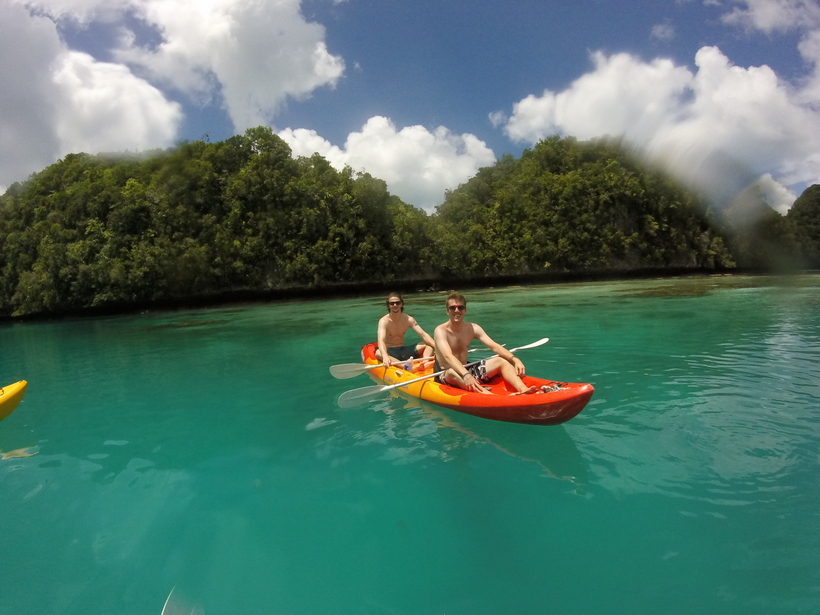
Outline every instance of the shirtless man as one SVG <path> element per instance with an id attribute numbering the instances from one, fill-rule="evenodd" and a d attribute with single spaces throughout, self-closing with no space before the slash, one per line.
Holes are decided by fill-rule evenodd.
<path id="1" fill-rule="evenodd" d="M 449 320 L 436 328 L 434 334 L 435 346 L 437 353 L 435 372 L 444 371 L 438 378 L 439 382 L 476 392 L 491 394 L 481 385 L 500 372 L 503 379 L 514 387 L 518 394 L 536 393 L 537 388 L 527 386 L 520 378 L 525 375 L 525 368 L 522 362 L 509 351 L 489 337 L 479 325 L 465 321 L 467 301 L 461 293 L 453 292 L 447 297 L 446 306 Z M 474 365 L 466 366 L 469 347 L 472 339 L 477 339 L 498 355 L 481 361 Z"/>
<path id="2" fill-rule="evenodd" d="M 414 318 L 404 313 L 404 304 L 402 296 L 398 293 L 391 293 L 386 300 L 388 314 L 379 319 L 377 336 L 378 346 L 375 356 L 387 366 L 395 362 L 404 362 L 412 357 L 419 358 L 432 356 L 434 349 L 434 340 L 418 324 Z M 411 328 L 422 338 L 423 342 L 413 345 L 404 345 L 404 336 L 406 331 Z"/>

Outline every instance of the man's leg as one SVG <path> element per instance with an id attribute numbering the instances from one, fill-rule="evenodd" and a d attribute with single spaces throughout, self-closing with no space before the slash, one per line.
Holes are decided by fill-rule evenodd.
<path id="1" fill-rule="evenodd" d="M 538 389 L 534 386 L 528 387 L 521 379 L 518 375 L 514 366 L 506 360 L 500 357 L 493 357 L 486 360 L 487 375 L 490 377 L 494 376 L 500 372 L 503 379 L 514 387 L 518 393 L 533 393 Z"/>
<path id="2" fill-rule="evenodd" d="M 419 369 L 423 370 L 433 366 L 432 358 L 434 353 L 434 348 L 423 343 L 419 343 L 416 348 L 416 357 L 419 358 L 430 359 L 418 363 Z"/>
<path id="3" fill-rule="evenodd" d="M 443 375 L 444 376 L 444 380 L 448 385 L 468 390 L 472 390 L 465 380 L 453 369 L 447 369 Z M 490 392 L 481 387 L 478 392 L 485 394 L 491 394 Z M 481 385 L 480 381 L 478 384 Z"/>

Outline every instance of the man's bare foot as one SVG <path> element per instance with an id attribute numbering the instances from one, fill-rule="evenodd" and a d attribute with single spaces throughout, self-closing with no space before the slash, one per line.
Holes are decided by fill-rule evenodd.
<path id="1" fill-rule="evenodd" d="M 538 389 L 534 386 L 529 386 L 526 390 L 517 392 L 516 393 L 512 393 L 512 395 L 520 395 L 531 394 L 535 393 Z"/>

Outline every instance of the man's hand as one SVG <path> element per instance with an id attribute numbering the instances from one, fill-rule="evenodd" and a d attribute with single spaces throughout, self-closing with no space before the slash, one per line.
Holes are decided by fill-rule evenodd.
<path id="1" fill-rule="evenodd" d="M 523 377 L 525 374 L 525 367 L 522 361 L 513 355 L 512 365 L 516 368 L 516 372 L 519 377 Z"/>
<path id="2" fill-rule="evenodd" d="M 479 393 L 490 394 L 478 381 L 470 372 L 466 372 L 468 373 L 462 378 L 462 382 L 463 382 L 466 389 L 475 392 Z"/>

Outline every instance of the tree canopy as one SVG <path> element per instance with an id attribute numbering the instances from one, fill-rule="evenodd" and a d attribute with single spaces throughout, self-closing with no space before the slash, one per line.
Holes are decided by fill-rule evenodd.
<path id="1" fill-rule="evenodd" d="M 388 193 L 385 182 L 347 168 L 338 172 L 321 156 L 293 159 L 287 143 L 266 128 L 256 128 L 220 143 L 193 142 L 138 158 L 72 154 L 21 184 L 14 184 L 0 200 L 0 313 L 24 314 L 62 311 L 85 307 L 153 301 L 241 289 L 270 289 L 328 285 L 341 280 L 388 280 L 418 270 L 418 254 L 425 250 L 427 215 Z"/>
<path id="2" fill-rule="evenodd" d="M 0 315 L 48 314 L 105 306 L 126 306 L 236 292 L 326 288 L 343 283 L 391 283 L 456 278 L 476 280 L 491 276 L 662 268 L 722 269 L 734 267 L 738 254 L 748 256 L 750 243 L 723 236 L 700 201 L 663 174 L 641 166 L 615 143 L 553 138 L 540 142 L 517 159 L 507 155 L 448 194 L 432 216 L 389 193 L 384 181 L 348 168 L 336 170 L 320 155 L 294 158 L 288 145 L 268 128 L 260 127 L 218 143 L 186 142 L 167 150 L 149 152 L 139 156 L 71 154 L 0 195 Z M 817 263 L 820 243 L 820 194 L 814 185 L 785 217 L 773 212 L 765 227 L 772 230 L 772 253 L 789 252 L 802 262 Z"/>
<path id="3" fill-rule="evenodd" d="M 658 171 L 642 168 L 618 145 L 606 142 L 579 143 L 575 139 L 552 137 L 525 151 L 518 161 L 506 156 L 493 167 L 483 169 L 464 185 L 446 195 L 445 202 L 438 208 L 440 242 L 445 248 L 447 266 L 459 274 L 473 276 L 518 272 L 613 270 L 674 267 L 713 268 L 735 266 L 721 236 L 707 219 L 706 208 L 685 190 Z"/>

